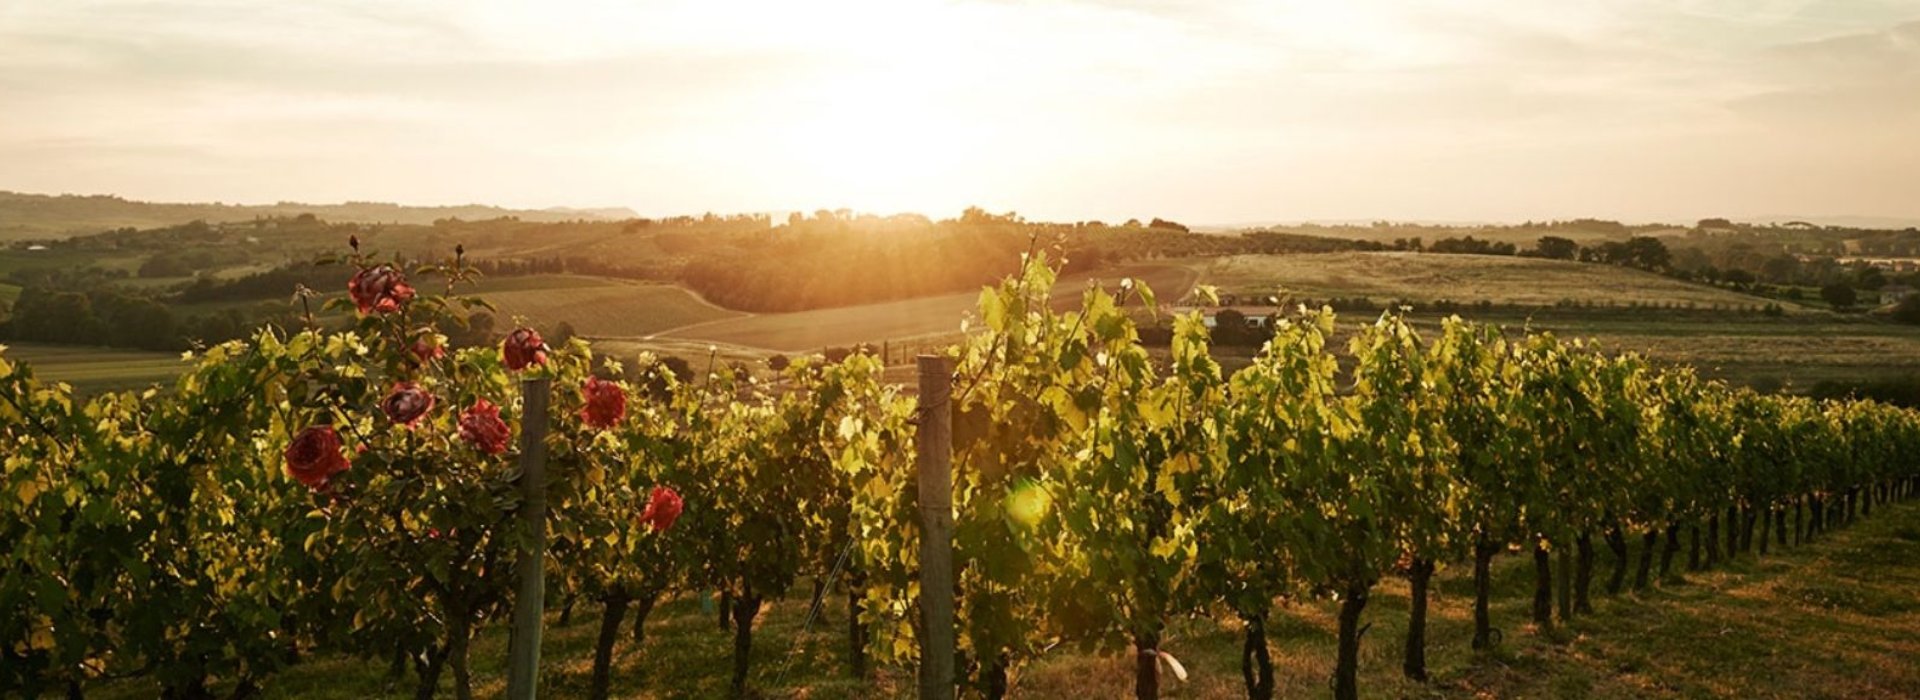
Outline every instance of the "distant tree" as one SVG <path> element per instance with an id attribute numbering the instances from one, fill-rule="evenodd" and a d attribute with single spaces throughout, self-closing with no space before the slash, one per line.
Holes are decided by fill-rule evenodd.
<path id="1" fill-rule="evenodd" d="M 1729 220 L 1725 218 L 1706 218 L 1698 221 L 1697 228 L 1704 229 L 1730 229 L 1734 228 L 1734 224 Z"/>
<path id="2" fill-rule="evenodd" d="M 1016 224 L 1021 223 L 1022 219 L 1015 211 L 1000 215 L 992 214 L 977 206 L 971 206 L 963 210 L 960 220 L 961 224 L 978 225 L 1005 224 Z"/>
<path id="3" fill-rule="evenodd" d="M 781 354 L 775 354 L 767 358 L 767 363 L 770 369 L 776 372 L 785 371 L 791 364 L 790 359 Z"/>
<path id="4" fill-rule="evenodd" d="M 1771 283 L 1781 284 L 1791 282 L 1798 274 L 1801 267 L 1800 260 L 1790 255 L 1782 254 L 1770 258 L 1761 264 L 1759 271 L 1760 278 Z"/>
<path id="5" fill-rule="evenodd" d="M 1920 325 L 1920 294 L 1908 294 L 1900 299 L 1894 308 L 1891 315 L 1892 319 L 1898 322 L 1915 325 Z"/>
<path id="6" fill-rule="evenodd" d="M 1190 231 L 1189 227 L 1172 221 L 1162 219 L 1155 217 L 1148 223 L 1148 228 L 1179 231 L 1184 233 Z"/>
<path id="7" fill-rule="evenodd" d="M 694 372 L 690 363 L 684 358 L 677 356 L 667 356 L 661 362 L 679 381 L 688 381 L 693 378 Z"/>
<path id="8" fill-rule="evenodd" d="M 1434 242 L 1427 250 L 1434 253 L 1492 255 L 1515 255 L 1518 249 L 1514 244 L 1478 239 L 1469 235 L 1461 238 L 1446 238 Z"/>
<path id="9" fill-rule="evenodd" d="M 1720 279 L 1739 288 L 1745 288 L 1753 285 L 1756 281 L 1755 277 L 1749 272 L 1745 270 L 1736 268 L 1727 270 L 1721 274 Z"/>
<path id="10" fill-rule="evenodd" d="M 1626 252 L 1629 264 L 1644 269 L 1657 271 L 1666 269 L 1670 266 L 1671 254 L 1665 244 L 1653 237 L 1637 236 L 1629 239 L 1626 244 Z"/>
<path id="11" fill-rule="evenodd" d="M 65 291 L 48 291 L 35 287 L 30 287 L 22 292 L 13 309 L 8 331 L 11 337 L 16 339 L 69 344 L 101 344 L 105 342 L 103 325 L 97 315 L 91 298 L 86 293 Z"/>
<path id="12" fill-rule="evenodd" d="M 473 347 L 490 345 L 496 342 L 495 331 L 496 320 L 491 313 L 484 311 L 476 311 L 466 318 L 466 328 L 450 327 L 445 331 L 449 337 L 449 342 L 456 347 Z"/>
<path id="13" fill-rule="evenodd" d="M 549 339 L 549 343 L 557 347 L 565 344 L 578 335 L 576 330 L 568 321 L 561 321 L 555 328 L 553 332 L 553 337 Z"/>
<path id="14" fill-rule="evenodd" d="M 1537 241 L 1534 252 L 1537 256 L 1545 258 L 1567 260 L 1572 260 L 1576 258 L 1579 252 L 1579 245 L 1574 241 L 1568 238 L 1553 236 L 1544 236 Z"/>
<path id="15" fill-rule="evenodd" d="M 1855 269 L 1853 286 L 1862 289 L 1877 290 L 1887 285 L 1887 280 L 1883 271 L 1876 267 L 1862 265 Z"/>
<path id="16" fill-rule="evenodd" d="M 111 346 L 163 350 L 179 349 L 181 342 L 173 313 L 165 305 L 148 298 L 117 295 L 105 295 L 96 303 L 105 335 L 102 340 Z"/>
<path id="17" fill-rule="evenodd" d="M 1821 287 L 1821 298 L 1836 309 L 1847 309 L 1853 307 L 1858 301 L 1857 293 L 1854 288 L 1844 283 L 1833 283 Z"/>
<path id="18" fill-rule="evenodd" d="M 1235 309 L 1227 308 L 1217 312 L 1215 316 L 1215 325 L 1212 335 L 1214 342 L 1223 345 L 1232 345 L 1243 344 L 1249 335 L 1246 318 L 1244 314 Z"/>
<path id="19" fill-rule="evenodd" d="M 1142 227 L 1142 223 L 1136 218 L 1129 218 L 1123 225 L 1129 228 L 1138 228 Z"/>

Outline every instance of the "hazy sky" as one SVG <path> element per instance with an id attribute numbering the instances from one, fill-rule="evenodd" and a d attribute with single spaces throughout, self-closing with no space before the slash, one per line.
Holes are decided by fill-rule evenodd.
<path id="1" fill-rule="evenodd" d="M 1920 0 L 1353 0 L 1185 2 L 1166 0 L 763 2 L 303 0 L 299 2 L 0 0 L 0 190 L 117 194 L 154 200 L 483 202 L 514 206 L 629 206 L 648 214 L 835 208 L 951 215 L 970 203 L 1047 219 L 1163 217 L 1195 223 L 1312 219 L 1506 220 L 1590 215 L 1639 221 L 1784 214 L 1920 217 Z"/>

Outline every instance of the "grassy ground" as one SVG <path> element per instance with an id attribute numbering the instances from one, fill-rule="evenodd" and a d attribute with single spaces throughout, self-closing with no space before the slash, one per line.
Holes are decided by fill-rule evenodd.
<path id="1" fill-rule="evenodd" d="M 168 382 L 187 367 L 178 354 L 132 350 L 33 344 L 7 344 L 4 356 L 12 362 L 29 364 L 39 378 L 68 382 L 84 393 L 142 388 L 151 384 Z"/>
<path id="2" fill-rule="evenodd" d="M 673 328 L 740 315 L 708 303 L 679 286 L 582 276 L 552 275 L 487 280 L 475 289 L 464 292 L 481 296 L 497 306 L 502 321 L 521 315 L 543 328 L 552 328 L 562 321 L 571 324 L 581 335 L 630 337 L 646 335 Z"/>
<path id="3" fill-rule="evenodd" d="M 1399 660 L 1407 602 L 1404 582 L 1383 581 L 1362 620 L 1373 625 L 1362 640 L 1361 685 L 1363 697 L 1506 698 L 1841 698 L 1920 696 L 1920 551 L 1920 504 L 1887 508 L 1814 544 L 1739 559 L 1717 571 L 1680 575 L 1687 553 L 1675 558 L 1675 576 L 1642 593 L 1603 594 L 1612 559 L 1603 549 L 1596 563 L 1595 612 L 1542 636 L 1528 622 L 1532 563 L 1514 555 L 1495 560 L 1494 625 L 1504 631 L 1503 645 L 1484 655 L 1470 651 L 1472 597 L 1467 567 L 1454 565 L 1437 575 L 1429 630 L 1431 683 L 1417 684 L 1399 677 Z M 802 635 L 805 596 L 775 603 L 756 629 L 752 682 L 767 698 L 907 698 L 914 692 L 910 669 L 884 669 L 862 683 L 844 677 L 844 603 L 836 599 L 824 621 Z M 663 603 L 649 627 L 649 640 L 637 651 L 624 638 L 615 663 L 614 695 L 623 698 L 705 698 L 725 696 L 731 643 L 695 595 Z M 1324 697 L 1332 667 L 1335 627 L 1332 604 L 1312 600 L 1285 608 L 1270 625 L 1279 697 Z M 1186 617 L 1173 623 L 1162 649 L 1179 657 L 1192 674 L 1187 682 L 1163 681 L 1166 698 L 1244 698 L 1238 665 L 1239 625 Z M 1131 696 L 1130 657 L 1059 651 L 1021 669 L 1013 683 L 1013 697 L 1115 698 Z M 403 698 L 410 685 L 388 681 L 379 662 L 330 656 L 301 665 L 275 679 L 269 698 Z M 557 626 L 549 616 L 542 687 L 551 697 L 578 697 L 586 688 L 598 611 L 584 605 L 569 625 Z M 485 631 L 474 650 L 477 690 L 483 698 L 504 690 L 505 630 Z M 152 687 L 125 682 L 89 696 L 111 700 L 152 696 Z"/>
<path id="4" fill-rule="evenodd" d="M 1681 307 L 1764 306 L 1769 300 L 1718 288 L 1685 282 L 1647 272 L 1614 266 L 1512 256 L 1449 255 L 1402 252 L 1352 252 L 1302 255 L 1247 255 L 1218 258 L 1205 268 L 1203 282 L 1221 287 L 1221 292 L 1267 296 L 1279 287 L 1296 296 L 1320 299 L 1331 297 L 1367 297 L 1383 303 L 1392 300 L 1424 301 L 1445 300 L 1466 303 L 1488 300 L 1500 304 L 1553 305 L 1566 300 L 1618 305 L 1676 304 Z M 1790 302 L 1781 302 L 1791 310 L 1797 306 Z"/>

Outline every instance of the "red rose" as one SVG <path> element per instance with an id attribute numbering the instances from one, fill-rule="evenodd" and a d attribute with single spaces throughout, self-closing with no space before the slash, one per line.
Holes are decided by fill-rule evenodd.
<path id="1" fill-rule="evenodd" d="M 617 383 L 602 380 L 597 377 L 588 377 L 582 390 L 586 405 L 580 411 L 581 418 L 588 426 L 599 429 L 609 428 L 619 422 L 625 414 L 627 399 L 625 393 Z"/>
<path id="2" fill-rule="evenodd" d="M 655 486 L 651 491 L 649 501 L 640 516 L 640 520 L 648 523 L 653 531 L 661 532 L 670 528 L 682 512 L 683 502 L 680 496 L 671 487 Z"/>
<path id="3" fill-rule="evenodd" d="M 445 354 L 445 348 L 434 335 L 429 334 L 419 337 L 410 347 L 410 351 L 419 362 L 428 362 L 442 358 Z"/>
<path id="4" fill-rule="evenodd" d="M 502 349 L 505 365 L 511 371 L 519 371 L 530 365 L 540 365 L 546 362 L 546 345 L 537 332 L 529 328 L 521 328 L 511 332 L 503 342 Z"/>
<path id="5" fill-rule="evenodd" d="M 331 477 L 350 468 L 348 461 L 342 452 L 342 441 L 331 426 L 321 425 L 304 428 L 285 449 L 286 469 L 288 475 L 313 490 L 320 490 L 326 487 Z"/>
<path id="6" fill-rule="evenodd" d="M 418 423 L 435 404 L 434 396 L 415 382 L 403 382 L 395 384 L 388 396 L 381 402 L 381 407 L 386 416 L 395 423 L 411 428 Z"/>
<path id="7" fill-rule="evenodd" d="M 349 293 L 360 314 L 378 313 L 382 314 L 396 312 L 414 297 L 415 291 L 406 281 L 401 272 L 390 265 L 383 265 L 373 268 L 363 268 L 348 283 Z"/>
<path id="8" fill-rule="evenodd" d="M 485 399 L 481 399 L 461 415 L 458 422 L 458 430 L 460 437 L 478 449 L 490 454 L 500 454 L 506 451 L 510 435 L 509 428 L 499 416 L 500 408 Z"/>

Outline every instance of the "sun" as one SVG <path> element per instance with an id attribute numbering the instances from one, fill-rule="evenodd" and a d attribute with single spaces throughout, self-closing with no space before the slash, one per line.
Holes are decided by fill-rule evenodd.
<path id="1" fill-rule="evenodd" d="M 908 211 L 947 201 L 977 172 L 991 145 L 987 123 L 967 120 L 965 105 L 949 103 L 919 87 L 867 78 L 830 81 L 809 104 L 799 105 L 782 130 L 786 161 L 802 170 L 804 191 L 828 193 L 864 210 L 880 212 Z"/>

